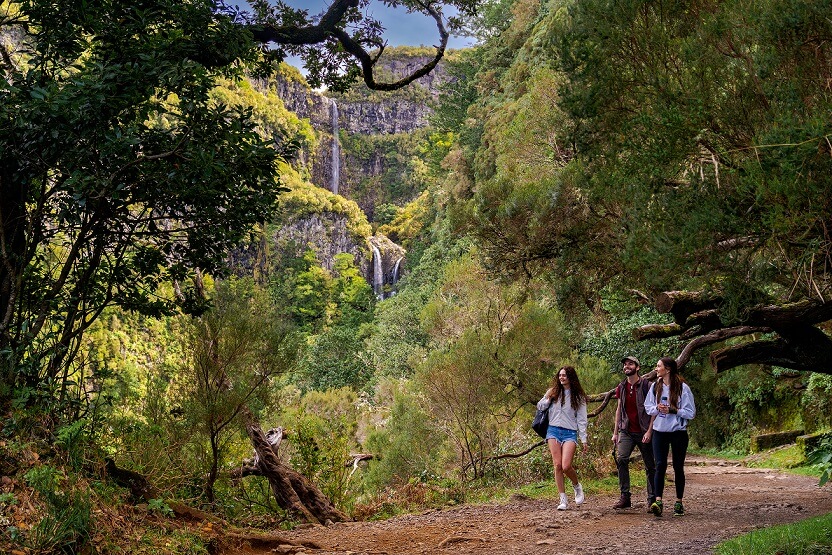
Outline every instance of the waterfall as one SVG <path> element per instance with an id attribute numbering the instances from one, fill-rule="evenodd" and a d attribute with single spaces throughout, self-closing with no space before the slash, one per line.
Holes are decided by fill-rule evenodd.
<path id="1" fill-rule="evenodd" d="M 383 299 L 383 295 L 384 277 L 382 267 L 381 253 L 376 245 L 371 245 L 373 253 L 373 289 L 378 299 Z"/>
<path id="2" fill-rule="evenodd" d="M 339 129 L 338 131 L 339 116 L 337 104 L 335 100 L 331 98 L 331 117 L 332 133 L 333 137 L 332 142 L 331 184 L 331 192 L 335 194 L 339 193 L 340 168 Z"/>
<path id="3" fill-rule="evenodd" d="M 394 286 L 396 285 L 399 279 L 399 271 L 400 265 L 404 257 L 402 256 L 397 259 L 394 266 L 392 273 L 392 280 L 391 284 Z M 391 291 L 391 296 L 397 294 L 397 288 L 394 288 L 392 292 Z"/>
<path id="4" fill-rule="evenodd" d="M 392 283 L 394 284 L 398 282 L 399 276 L 399 272 L 400 264 L 402 261 L 404 257 L 399 257 L 395 263 L 392 275 Z"/>

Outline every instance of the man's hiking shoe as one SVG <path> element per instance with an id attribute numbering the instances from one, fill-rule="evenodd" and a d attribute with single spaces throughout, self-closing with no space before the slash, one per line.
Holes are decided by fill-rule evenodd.
<path id="1" fill-rule="evenodd" d="M 657 500 L 652 503 L 651 508 L 650 506 L 651 511 L 655 516 L 660 517 L 662 516 L 663 508 L 663 504 L 662 500 Z"/>
<path id="2" fill-rule="evenodd" d="M 649 497 L 647 501 L 647 511 L 648 513 L 652 513 L 652 505 L 655 501 L 656 500 L 655 497 Z"/>
<path id="3" fill-rule="evenodd" d="M 625 509 L 631 507 L 631 503 L 630 494 L 626 493 L 622 493 L 619 500 L 613 507 L 615 509 Z"/>
<path id="4" fill-rule="evenodd" d="M 573 486 L 574 490 L 575 499 L 575 503 L 579 506 L 584 503 L 585 497 L 581 484 L 579 482 Z"/>
<path id="5" fill-rule="evenodd" d="M 681 501 L 677 501 L 674 505 L 674 516 L 683 516 L 685 513 L 683 505 Z"/>

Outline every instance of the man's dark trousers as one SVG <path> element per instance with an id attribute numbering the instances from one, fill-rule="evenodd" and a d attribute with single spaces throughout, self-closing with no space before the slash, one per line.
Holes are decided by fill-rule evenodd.
<path id="1" fill-rule="evenodd" d="M 638 447 L 644 463 L 647 480 L 647 495 L 649 500 L 654 499 L 653 487 L 656 467 L 651 443 L 642 443 L 643 434 L 623 431 L 619 431 L 616 461 L 620 488 L 622 494 L 630 494 L 630 488 L 629 458 L 635 448 Z"/>

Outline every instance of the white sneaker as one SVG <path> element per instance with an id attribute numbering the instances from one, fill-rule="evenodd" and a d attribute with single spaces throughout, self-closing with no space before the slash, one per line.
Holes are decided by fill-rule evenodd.
<path id="1" fill-rule="evenodd" d="M 567 510 L 568 508 L 568 499 L 566 494 L 562 493 L 561 495 L 560 493 L 560 503 L 557 508 L 557 510 Z"/>
<path id="2" fill-rule="evenodd" d="M 584 503 L 585 497 L 581 483 L 574 484 L 575 503 L 579 506 Z"/>

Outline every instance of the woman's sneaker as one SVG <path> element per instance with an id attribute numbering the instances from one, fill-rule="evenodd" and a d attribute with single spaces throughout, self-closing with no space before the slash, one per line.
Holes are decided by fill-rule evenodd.
<path id="1" fill-rule="evenodd" d="M 663 504 L 662 500 L 657 500 L 652 503 L 651 507 L 651 511 L 655 516 L 660 517 L 662 516 L 663 510 Z"/>
<path id="2" fill-rule="evenodd" d="M 585 496 L 581 485 L 582 484 L 578 483 L 573 486 L 574 490 L 575 499 L 575 503 L 579 506 L 583 504 L 585 500 Z"/>
<path id="3" fill-rule="evenodd" d="M 674 505 L 674 516 L 683 516 L 685 513 L 683 505 L 681 501 L 677 501 Z"/>
<path id="4" fill-rule="evenodd" d="M 566 494 L 562 493 L 561 495 L 560 493 L 560 503 L 557 507 L 557 510 L 567 510 L 568 508 L 568 499 Z"/>

